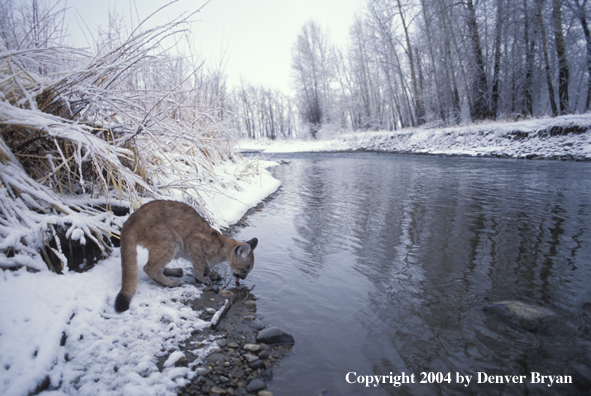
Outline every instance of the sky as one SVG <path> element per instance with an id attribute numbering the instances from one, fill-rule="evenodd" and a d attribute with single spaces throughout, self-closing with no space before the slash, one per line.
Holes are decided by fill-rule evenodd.
<path id="1" fill-rule="evenodd" d="M 279 89 L 286 93 L 290 93 L 291 49 L 303 25 L 312 19 L 329 31 L 333 43 L 339 46 L 346 46 L 349 28 L 353 21 L 355 14 L 362 11 L 365 0 L 212 0 L 208 3 L 204 0 L 180 0 L 157 15 L 154 25 L 169 21 L 183 12 L 195 10 L 205 5 L 194 18 L 196 22 L 191 25 L 191 39 L 210 65 L 217 65 L 223 57 L 229 86 L 239 85 L 241 78 L 246 82 L 271 88 Z M 77 46 L 87 46 L 91 34 L 95 35 L 99 26 L 107 26 L 110 9 L 135 21 L 144 19 L 163 5 L 168 4 L 169 0 L 68 0 L 67 22 L 71 43 Z"/>

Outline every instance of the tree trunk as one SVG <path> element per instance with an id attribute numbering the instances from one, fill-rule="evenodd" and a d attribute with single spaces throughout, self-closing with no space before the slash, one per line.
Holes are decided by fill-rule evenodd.
<path id="1" fill-rule="evenodd" d="M 417 81 L 414 67 L 413 54 L 409 36 L 408 29 L 404 16 L 400 0 L 397 0 L 398 7 L 407 45 L 407 52 L 409 60 L 411 75 L 412 85 L 415 104 L 415 110 L 417 122 L 418 125 L 421 125 L 425 123 L 425 114 L 421 103 L 417 85 Z"/>
<path id="2" fill-rule="evenodd" d="M 546 38 L 542 12 L 542 0 L 537 0 L 537 13 L 538 21 L 541 33 L 542 47 L 545 65 L 545 72 L 548 86 L 549 96 L 552 112 L 552 116 L 558 116 L 558 111 L 554 95 L 554 89 L 551 75 L 549 58 L 548 54 Z"/>
<path id="3" fill-rule="evenodd" d="M 503 0 L 497 0 L 497 14 L 495 32 L 494 57 L 493 74 L 493 82 L 491 98 L 492 100 L 492 106 L 491 113 L 496 118 L 498 110 L 499 90 L 499 74 L 500 70 L 501 50 L 501 37 L 502 29 L 503 7 Z"/>
<path id="4" fill-rule="evenodd" d="M 423 15 L 425 22 L 425 26 L 427 38 L 427 44 L 429 55 L 430 60 L 432 65 L 432 70 L 438 104 L 438 109 L 439 116 L 445 123 L 445 117 L 439 84 L 439 80 L 437 74 L 437 70 L 433 48 L 433 44 L 431 32 L 431 25 L 429 17 L 427 14 L 428 7 L 424 0 L 421 0 L 422 10 Z"/>
<path id="5" fill-rule="evenodd" d="M 532 88 L 533 80 L 534 58 L 535 43 L 533 40 L 530 42 L 529 34 L 530 24 L 527 4 L 527 0 L 523 0 L 524 18 L 524 41 L 526 49 L 526 62 L 524 92 L 523 114 L 527 116 L 533 115 L 533 101 Z"/>
<path id="6" fill-rule="evenodd" d="M 559 111 L 561 114 L 565 114 L 569 112 L 570 105 L 569 104 L 569 94 L 568 90 L 569 86 L 569 70 L 567 60 L 566 47 L 562 27 L 562 23 L 561 0 L 553 0 L 553 18 L 554 32 L 558 59 L 559 77 L 559 100 L 560 106 Z"/>
<path id="7" fill-rule="evenodd" d="M 466 0 L 466 5 L 468 10 L 467 17 L 467 24 L 469 31 L 469 39 L 471 40 L 472 54 L 474 58 L 475 66 L 475 79 L 473 88 L 474 92 L 474 104 L 471 114 L 472 119 L 477 120 L 482 120 L 490 117 L 491 113 L 488 104 L 488 87 L 484 65 L 484 60 L 480 43 L 475 10 L 472 0 Z"/>
<path id="8" fill-rule="evenodd" d="M 576 13 L 580 21 L 585 37 L 586 41 L 587 59 L 587 65 L 588 77 L 587 86 L 588 84 L 587 92 L 587 96 L 586 100 L 585 109 L 587 111 L 591 109 L 591 44 L 591 36 L 585 12 L 584 5 L 580 4 L 579 0 L 575 0 L 576 8 Z"/>

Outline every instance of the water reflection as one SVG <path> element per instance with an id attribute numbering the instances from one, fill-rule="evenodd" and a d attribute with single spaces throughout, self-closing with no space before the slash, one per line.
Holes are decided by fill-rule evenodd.
<path id="1" fill-rule="evenodd" d="M 348 371 L 370 374 L 437 372 L 476 375 L 479 370 L 494 374 L 529 375 L 529 371 L 572 375 L 577 384 L 557 390 L 562 394 L 579 394 L 590 387 L 591 347 L 589 333 L 591 326 L 591 239 L 589 229 L 591 214 L 591 163 L 547 162 L 363 154 L 292 156 L 290 165 L 281 166 L 282 191 L 266 209 L 250 219 L 249 235 L 255 232 L 262 242 L 257 252 L 257 268 L 251 275 L 257 287 L 259 309 L 269 319 L 290 328 L 297 340 L 292 354 L 283 364 L 284 375 L 277 376 L 270 386 L 280 394 L 369 394 L 365 388 L 347 384 L 344 376 Z M 557 388 L 529 385 L 493 385 L 423 384 L 396 388 L 384 386 L 371 390 L 371 394 L 494 394 L 555 394 Z M 552 309 L 557 314 L 549 320 L 532 323 L 487 308 L 502 300 L 517 300 Z"/>

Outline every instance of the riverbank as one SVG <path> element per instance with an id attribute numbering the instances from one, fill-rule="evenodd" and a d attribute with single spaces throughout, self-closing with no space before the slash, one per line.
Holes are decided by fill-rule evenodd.
<path id="1" fill-rule="evenodd" d="M 399 131 L 346 133 L 329 139 L 315 140 L 240 140 L 240 146 L 243 151 L 260 151 L 266 153 L 297 152 L 360 151 L 465 156 L 502 157 L 533 159 L 591 160 L 591 113 L 513 122 L 495 122 L 444 128 L 427 127 L 411 128 Z"/>
<path id="2" fill-rule="evenodd" d="M 180 351 L 161 358 L 162 368 L 169 365 L 190 367 L 195 374 L 190 382 L 176 391 L 178 395 L 227 394 L 232 395 L 256 395 L 273 396 L 266 390 L 267 382 L 273 379 L 273 371 L 278 365 L 281 358 L 289 352 L 292 343 L 277 343 L 277 340 L 264 339 L 265 325 L 263 319 L 256 312 L 256 298 L 248 287 L 239 286 L 217 292 L 210 290 L 203 291 L 201 297 L 188 302 L 195 311 L 201 312 L 201 319 L 211 322 L 211 326 L 194 334 L 180 346 Z M 214 344 L 206 341 L 211 338 L 215 339 Z"/>
<path id="3" fill-rule="evenodd" d="M 7 395 L 50 394 L 55 395 L 135 394 L 150 395 L 177 395 L 177 388 L 188 385 L 197 373 L 193 370 L 209 354 L 220 348 L 217 334 L 207 334 L 197 346 L 189 344 L 197 357 L 193 365 L 166 364 L 160 361 L 163 357 L 177 356 L 182 347 L 190 338 L 207 331 L 211 322 L 188 301 L 200 300 L 205 291 L 194 283 L 192 266 L 185 260 L 178 260 L 170 265 L 183 268 L 185 275 L 181 287 L 168 289 L 156 284 L 140 271 L 138 289 L 129 311 L 119 314 L 114 311 L 113 304 L 121 283 L 120 253 L 117 247 L 107 259 L 101 261 L 90 270 L 82 273 L 67 271 L 62 276 L 49 271 L 31 272 L 24 267 L 17 270 L 2 270 L 0 278 L 0 315 L 3 319 L 0 324 L 0 394 Z M 259 173 L 241 177 L 236 182 L 238 187 L 207 192 L 208 209 L 215 216 L 215 224 L 220 227 L 238 222 L 248 209 L 255 206 L 279 187 L 280 182 L 262 167 L 270 163 L 262 163 Z M 139 249 L 139 266 L 147 260 L 147 251 Z M 253 286 L 248 278 L 242 282 L 246 289 Z"/>

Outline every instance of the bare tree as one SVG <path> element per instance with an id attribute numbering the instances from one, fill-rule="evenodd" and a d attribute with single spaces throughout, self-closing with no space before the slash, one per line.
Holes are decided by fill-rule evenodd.
<path id="1" fill-rule="evenodd" d="M 333 55 L 328 36 L 316 22 L 310 21 L 302 27 L 301 31 L 292 50 L 292 67 L 294 79 L 294 86 L 297 92 L 302 109 L 302 115 L 309 124 L 311 135 L 315 138 L 322 125 L 331 121 L 329 104 L 331 100 L 333 75 L 332 69 Z"/>

